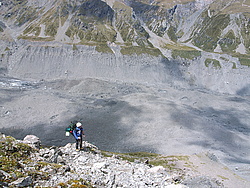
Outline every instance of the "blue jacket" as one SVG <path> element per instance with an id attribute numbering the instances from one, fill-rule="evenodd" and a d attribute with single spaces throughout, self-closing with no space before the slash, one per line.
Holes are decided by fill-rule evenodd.
<path id="1" fill-rule="evenodd" d="M 73 134 L 76 140 L 78 137 L 83 137 L 81 136 L 85 133 L 84 132 L 82 127 L 77 127 L 73 130 Z"/>

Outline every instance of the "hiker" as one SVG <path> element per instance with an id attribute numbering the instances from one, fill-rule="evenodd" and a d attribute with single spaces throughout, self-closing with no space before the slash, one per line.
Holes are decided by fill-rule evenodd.
<path id="1" fill-rule="evenodd" d="M 82 145 L 83 137 L 85 137 L 83 127 L 82 129 L 82 125 L 79 121 L 77 124 L 76 122 L 76 127 L 73 131 L 73 136 L 75 137 L 76 141 L 76 151 L 80 151 L 80 149 L 83 149 Z"/>

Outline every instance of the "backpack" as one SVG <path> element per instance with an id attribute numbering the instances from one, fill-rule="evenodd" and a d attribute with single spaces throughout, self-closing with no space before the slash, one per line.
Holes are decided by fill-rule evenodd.
<path id="1" fill-rule="evenodd" d="M 69 134 L 70 132 L 73 136 L 73 131 L 76 127 L 76 123 L 72 122 L 71 123 L 65 130 L 66 131 L 65 135 L 67 136 L 71 135 Z"/>

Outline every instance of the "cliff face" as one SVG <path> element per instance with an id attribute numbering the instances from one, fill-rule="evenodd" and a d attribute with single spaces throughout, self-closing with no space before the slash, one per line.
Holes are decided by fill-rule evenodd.
<path id="1" fill-rule="evenodd" d="M 2 60 L 1 69 L 3 74 L 7 71 L 9 76 L 25 79 L 45 80 L 60 79 L 81 79 L 90 77 L 114 81 L 116 80 L 130 82 L 159 85 L 166 84 L 171 86 L 175 86 L 187 88 L 205 88 L 217 92 L 244 95 L 249 95 L 249 68 L 241 65 L 238 59 L 225 54 L 218 54 L 206 52 L 198 52 L 193 51 L 186 54 L 182 53 L 176 54 L 175 59 L 168 59 L 159 54 L 159 56 L 147 54 L 137 54 L 124 55 L 122 49 L 119 45 L 111 44 L 109 45 L 113 53 L 104 53 L 98 52 L 96 46 L 76 45 L 72 45 L 49 42 L 38 42 L 34 43 L 28 42 L 19 43 L 12 47 L 14 50 L 5 51 Z"/>
<path id="2" fill-rule="evenodd" d="M 23 1 L 13 0 L 11 1 L 2 1 L 1 10 L 1 37 L 2 41 L 1 56 L 1 72 L 15 77 L 37 79 L 74 78 L 94 77 L 108 79 L 115 79 L 143 83 L 170 83 L 174 85 L 189 87 L 201 87 L 219 92 L 245 95 L 249 94 L 249 31 L 249 6 L 247 1 L 181 1 L 176 5 L 159 1 L 137 1 L 133 0 L 121 1 L 103 1 L 99 0 L 91 1 L 86 0 L 78 1 L 59 1 L 55 0 L 45 1 Z"/>
<path id="3" fill-rule="evenodd" d="M 97 52 L 95 47 L 89 46 L 76 45 L 44 46 L 40 43 L 36 45 L 28 43 L 19 47 L 21 48 L 8 57 L 8 74 L 12 76 L 26 79 L 30 78 L 38 80 L 43 79 L 49 80 L 52 79 L 81 79 L 90 77 L 95 78 L 99 78 L 111 80 L 120 80 L 130 82 L 157 84 L 164 84 L 184 80 L 178 64 L 172 63 L 161 56 L 152 56 L 148 54 L 134 55 L 122 55 L 120 52 L 120 47 L 116 45 L 111 45 L 112 50 L 116 53 L 101 53 Z"/>

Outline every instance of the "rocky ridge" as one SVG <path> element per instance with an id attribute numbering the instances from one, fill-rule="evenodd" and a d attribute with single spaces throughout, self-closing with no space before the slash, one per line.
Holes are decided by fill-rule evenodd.
<path id="1" fill-rule="evenodd" d="M 68 144 L 63 147 L 40 147 L 41 142 L 38 137 L 32 135 L 28 135 L 22 140 L 16 140 L 12 137 L 1 134 L 0 140 L 1 154 L 1 161 L 2 167 L 0 171 L 1 187 L 147 187 L 186 188 L 190 186 L 215 187 L 224 187 L 221 182 L 208 176 L 195 176 L 182 169 L 169 171 L 169 169 L 159 165 L 155 166 L 151 165 L 148 161 L 137 160 L 133 162 L 121 158 L 121 154 L 112 153 L 101 151 L 95 146 L 85 141 L 84 144 L 84 150 L 79 152 L 74 151 L 74 144 Z M 12 166 L 8 166 L 10 162 L 11 160 Z"/>

